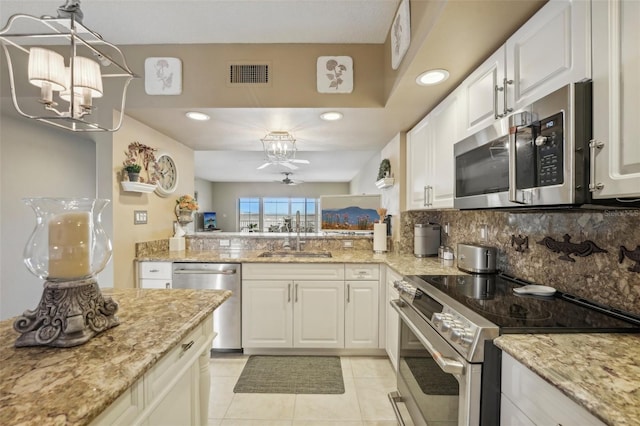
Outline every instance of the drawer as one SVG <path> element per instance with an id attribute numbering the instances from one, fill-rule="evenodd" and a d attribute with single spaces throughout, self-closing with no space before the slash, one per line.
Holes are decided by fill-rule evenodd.
<path id="1" fill-rule="evenodd" d="M 325 264 L 303 263 L 246 263 L 242 265 L 243 279 L 278 280 L 276 279 L 297 280 L 344 280 L 344 264 Z"/>
<path id="2" fill-rule="evenodd" d="M 139 287 L 146 289 L 168 289 L 172 288 L 172 282 L 171 278 L 163 279 L 155 279 L 141 278 L 139 281 Z"/>
<path id="3" fill-rule="evenodd" d="M 379 280 L 380 275 L 379 266 L 378 264 L 345 264 L 345 279 L 350 280 Z"/>
<path id="4" fill-rule="evenodd" d="M 161 393 L 172 387 L 172 382 L 181 376 L 181 372 L 189 368 L 197 357 L 202 353 L 203 349 L 209 349 L 211 345 L 211 339 L 213 335 L 213 319 L 211 314 L 199 326 L 184 338 L 171 350 L 158 361 L 145 376 L 145 397 L 148 403 L 161 396 Z M 185 345 L 190 345 L 186 349 Z"/>
<path id="5" fill-rule="evenodd" d="M 139 262 L 139 279 L 172 279 L 172 262 Z"/>

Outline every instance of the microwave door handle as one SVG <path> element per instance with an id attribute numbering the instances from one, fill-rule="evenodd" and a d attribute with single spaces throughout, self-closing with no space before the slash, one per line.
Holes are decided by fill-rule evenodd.
<path id="1" fill-rule="evenodd" d="M 509 186 L 508 193 L 509 201 L 516 203 L 525 204 L 524 201 L 519 201 L 517 198 L 517 166 L 516 162 L 517 158 L 516 146 L 517 138 L 517 131 L 515 127 L 510 126 L 509 135 L 509 165 L 508 169 L 509 175 Z"/>

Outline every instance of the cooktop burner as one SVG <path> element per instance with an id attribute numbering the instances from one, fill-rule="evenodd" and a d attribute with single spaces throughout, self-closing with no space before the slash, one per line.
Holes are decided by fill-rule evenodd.
<path id="1" fill-rule="evenodd" d="M 499 327 L 501 334 L 512 333 L 540 333 L 545 332 L 554 333 L 577 332 L 640 332 L 640 319 L 632 315 L 596 304 L 559 291 L 552 296 L 519 295 L 513 292 L 514 288 L 529 283 L 498 274 L 479 275 L 424 275 L 412 276 L 412 282 L 425 294 L 429 294 L 428 289 L 420 280 L 429 284 Z M 420 304 L 413 303 L 419 309 Z"/>

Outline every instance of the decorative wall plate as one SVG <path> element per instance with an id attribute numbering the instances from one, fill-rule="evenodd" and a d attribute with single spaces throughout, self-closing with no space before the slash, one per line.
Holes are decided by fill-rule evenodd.
<path id="1" fill-rule="evenodd" d="M 182 63 L 180 59 L 176 58 L 150 57 L 145 59 L 145 92 L 149 95 L 179 95 L 182 91 Z"/>
<path id="2" fill-rule="evenodd" d="M 317 91 L 320 93 L 351 93 L 353 89 L 353 61 L 351 57 L 347 56 L 320 56 L 317 61 Z"/>
<path id="3" fill-rule="evenodd" d="M 392 67 L 395 71 L 398 68 L 409 47 L 411 35 L 410 24 L 410 9 L 409 0 L 402 0 L 399 7 L 393 22 L 391 30 L 391 49 Z"/>

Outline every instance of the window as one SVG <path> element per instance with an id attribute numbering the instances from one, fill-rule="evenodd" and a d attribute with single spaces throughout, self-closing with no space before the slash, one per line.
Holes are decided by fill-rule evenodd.
<path id="1" fill-rule="evenodd" d="M 240 231 L 255 229 L 260 232 L 290 232 L 295 231 L 296 227 L 295 218 L 298 211 L 300 212 L 300 227 L 301 232 L 316 232 L 318 228 L 317 199 L 300 197 L 296 198 L 278 197 L 268 197 L 260 198 L 257 197 L 253 198 L 239 198 L 239 215 L 238 222 Z"/>

